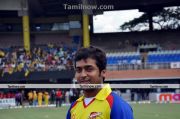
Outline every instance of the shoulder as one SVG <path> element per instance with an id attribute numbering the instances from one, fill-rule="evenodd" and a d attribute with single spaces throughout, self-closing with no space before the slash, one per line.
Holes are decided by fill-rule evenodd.
<path id="1" fill-rule="evenodd" d="M 71 104 L 71 105 L 69 109 L 68 110 L 66 117 L 66 119 L 70 119 L 71 117 L 71 113 L 70 112 L 73 107 L 77 104 L 77 101 L 76 101 L 72 103 Z"/>
<path id="2" fill-rule="evenodd" d="M 77 101 L 75 101 L 71 103 L 69 110 L 71 110 L 74 106 L 75 108 L 75 106 L 77 103 Z"/>
<path id="3" fill-rule="evenodd" d="M 133 119 L 133 112 L 131 106 L 119 96 L 113 92 L 111 92 L 110 96 L 107 96 L 112 98 L 111 101 L 112 99 L 111 114 L 111 119 Z"/>

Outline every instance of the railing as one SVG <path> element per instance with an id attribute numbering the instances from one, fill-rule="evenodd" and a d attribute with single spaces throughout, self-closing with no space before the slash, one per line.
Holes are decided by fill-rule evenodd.
<path id="1" fill-rule="evenodd" d="M 179 65 L 177 67 L 173 67 L 172 64 L 173 63 L 162 63 L 158 62 L 160 63 L 149 63 L 135 64 L 123 64 L 111 65 L 107 65 L 107 69 L 110 70 L 135 70 L 150 69 L 167 69 L 176 68 L 180 68 L 180 61 L 179 63 L 178 61 Z"/>

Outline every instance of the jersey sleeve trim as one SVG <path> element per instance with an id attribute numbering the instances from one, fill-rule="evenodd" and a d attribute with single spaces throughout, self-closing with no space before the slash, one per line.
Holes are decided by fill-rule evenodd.
<path id="1" fill-rule="evenodd" d="M 77 103 L 77 101 L 76 101 L 72 103 L 67 113 L 66 118 L 67 119 L 71 119 L 71 113 L 70 112 L 73 107 L 75 107 L 75 106 Z"/>
<path id="2" fill-rule="evenodd" d="M 113 96 L 110 94 L 106 99 L 109 104 L 110 108 L 112 108 L 113 102 Z"/>

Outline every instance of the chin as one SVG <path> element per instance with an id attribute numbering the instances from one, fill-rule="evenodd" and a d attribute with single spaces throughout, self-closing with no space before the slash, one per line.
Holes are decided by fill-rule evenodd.
<path id="1" fill-rule="evenodd" d="M 94 89 L 92 88 L 87 88 L 85 89 L 81 89 L 84 90 L 86 92 L 92 92 L 96 90 L 94 87 Z"/>

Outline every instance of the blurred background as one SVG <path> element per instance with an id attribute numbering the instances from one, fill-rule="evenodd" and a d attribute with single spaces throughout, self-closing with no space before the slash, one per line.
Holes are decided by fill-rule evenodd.
<path id="1" fill-rule="evenodd" d="M 180 118 L 179 109 L 180 111 L 180 17 L 180 0 L 152 0 L 150 1 L 142 0 L 66 0 L 0 0 L 0 119 L 20 119 L 25 117 L 28 119 L 34 117 L 38 119 L 45 118 L 65 118 L 69 105 L 79 97 L 82 93 L 81 89 L 61 87 L 61 84 L 76 84 L 74 77 L 74 73 L 73 60 L 75 52 L 81 47 L 87 47 L 91 45 L 99 47 L 105 50 L 107 57 L 107 77 L 104 83 L 110 83 L 112 88 L 117 94 L 121 96 L 132 105 L 134 112 L 135 119 L 176 119 Z"/>

